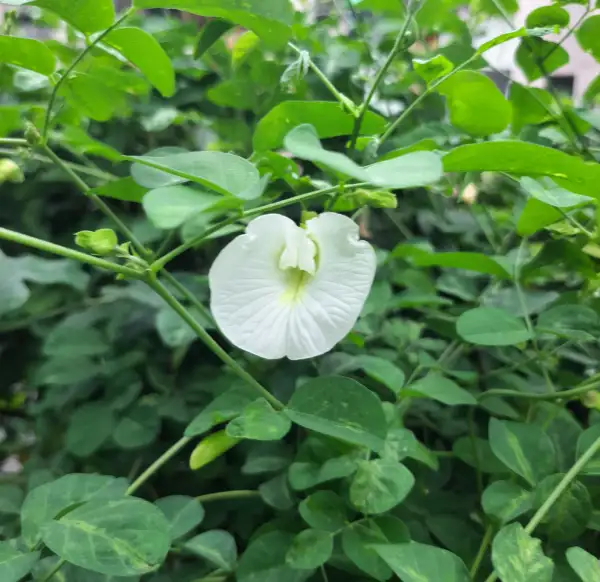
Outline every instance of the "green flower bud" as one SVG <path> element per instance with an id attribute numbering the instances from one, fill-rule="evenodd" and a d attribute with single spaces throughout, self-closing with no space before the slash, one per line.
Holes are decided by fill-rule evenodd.
<path id="1" fill-rule="evenodd" d="M 25 129 L 24 136 L 28 143 L 32 146 L 38 145 L 41 140 L 41 135 L 37 129 L 32 123 L 28 122 Z"/>
<path id="2" fill-rule="evenodd" d="M 204 438 L 196 447 L 192 453 L 189 462 L 191 470 L 197 470 L 221 456 L 234 446 L 239 443 L 241 439 L 231 437 L 225 433 L 225 429 L 211 434 Z"/>
<path id="3" fill-rule="evenodd" d="M 6 181 L 14 183 L 22 183 L 25 178 L 23 172 L 19 166 L 13 160 L 9 159 L 0 159 L 0 184 Z"/>
<path id="4" fill-rule="evenodd" d="M 88 251 L 100 256 L 109 255 L 113 253 L 118 243 L 117 236 L 113 230 L 109 229 L 101 229 L 94 231 L 81 231 L 75 234 L 75 243 Z"/>
<path id="5" fill-rule="evenodd" d="M 379 190 L 373 191 L 360 189 L 355 191 L 354 195 L 357 196 L 358 201 L 362 203 L 361 205 L 365 205 L 377 208 L 397 208 L 397 198 L 392 192 L 384 190 Z"/>

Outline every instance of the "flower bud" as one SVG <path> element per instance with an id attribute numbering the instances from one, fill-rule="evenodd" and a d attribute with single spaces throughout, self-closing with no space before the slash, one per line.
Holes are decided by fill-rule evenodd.
<path id="1" fill-rule="evenodd" d="M 35 126 L 32 123 L 28 122 L 25 129 L 24 136 L 27 141 L 29 145 L 34 146 L 38 145 L 41 141 L 41 137 L 39 132 Z"/>
<path id="2" fill-rule="evenodd" d="M 25 178 L 23 172 L 19 166 L 13 160 L 4 158 L 6 159 L 0 159 L 0 184 L 6 181 L 14 183 L 22 183 Z"/>
<path id="3" fill-rule="evenodd" d="M 360 189 L 354 193 L 362 204 L 360 205 L 365 205 L 377 208 L 397 208 L 397 198 L 392 192 L 385 190 L 377 190 L 373 191 Z"/>
<path id="4" fill-rule="evenodd" d="M 469 205 L 473 205 L 477 201 L 478 191 L 477 187 L 473 183 L 469 183 L 464 189 L 461 194 L 461 199 L 465 204 Z"/>
<path id="5" fill-rule="evenodd" d="M 221 456 L 234 446 L 239 443 L 241 439 L 231 437 L 223 430 L 211 434 L 204 438 L 196 447 L 192 453 L 189 462 L 191 470 L 197 470 Z"/>
<path id="6" fill-rule="evenodd" d="M 75 243 L 79 246 L 99 256 L 105 256 L 113 253 L 118 243 L 117 236 L 113 230 L 109 229 L 101 229 L 94 231 L 81 231 L 75 234 Z"/>

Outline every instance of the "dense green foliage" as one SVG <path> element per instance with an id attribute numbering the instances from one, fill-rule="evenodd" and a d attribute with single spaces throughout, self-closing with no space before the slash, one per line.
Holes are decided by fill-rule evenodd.
<path id="1" fill-rule="evenodd" d="M 111 0 L 3 0 L 60 39 L 36 41 L 10 12 L 0 26 L 0 454 L 0 582 L 222 582 L 385 581 L 395 576 L 404 582 L 599 582 L 600 416 L 598 264 L 599 130 L 592 106 L 600 81 L 591 83 L 582 108 L 556 92 L 511 82 L 505 95 L 484 73 L 486 50 L 514 38 L 520 43 L 516 60 L 529 80 L 546 77 L 569 57 L 562 47 L 543 38 L 554 26 L 600 59 L 600 16 L 588 16 L 576 25 L 557 4 L 534 10 L 523 27 L 474 49 L 472 37 L 480 23 L 499 14 L 509 22 L 518 5 L 508 0 L 470 2 L 468 20 L 459 18 L 460 1 L 351 0 L 314 23 L 284 0 L 135 0 L 133 8 L 118 16 Z M 279 211 L 299 221 L 302 213 L 326 209 L 348 214 L 377 248 L 377 277 L 354 331 L 330 353 L 307 361 L 265 361 L 230 347 L 210 318 L 207 272 L 218 251 L 256 215 Z"/>

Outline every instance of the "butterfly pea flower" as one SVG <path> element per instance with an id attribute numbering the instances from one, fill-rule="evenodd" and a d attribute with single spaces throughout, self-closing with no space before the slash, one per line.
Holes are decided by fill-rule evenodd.
<path id="1" fill-rule="evenodd" d="M 211 267 L 209 274 L 212 313 L 218 326 L 229 341 L 239 348 L 266 359 L 287 358 L 297 360 L 318 356 L 329 351 L 351 331 L 360 313 L 372 285 L 376 268 L 376 256 L 373 248 L 367 241 L 359 240 L 359 226 L 349 218 L 341 214 L 325 212 L 309 220 L 301 227 L 285 216 L 274 214 L 263 215 L 251 221 L 243 234 L 231 241 L 220 253 Z"/>

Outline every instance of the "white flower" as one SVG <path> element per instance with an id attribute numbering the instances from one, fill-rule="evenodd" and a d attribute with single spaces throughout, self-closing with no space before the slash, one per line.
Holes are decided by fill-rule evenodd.
<path id="1" fill-rule="evenodd" d="M 288 358 L 295 360 L 314 357 L 327 352 L 350 332 L 360 313 L 373 281 L 376 267 L 375 251 L 368 242 L 359 240 L 359 227 L 348 217 L 334 213 L 324 213 L 306 222 L 305 228 L 297 226 L 290 218 L 276 214 L 263 215 L 250 222 L 244 234 L 237 237 L 222 250 L 210 269 L 211 310 L 220 329 L 235 346 L 266 359 Z"/>

